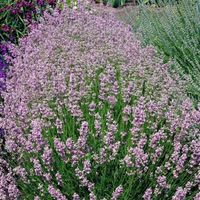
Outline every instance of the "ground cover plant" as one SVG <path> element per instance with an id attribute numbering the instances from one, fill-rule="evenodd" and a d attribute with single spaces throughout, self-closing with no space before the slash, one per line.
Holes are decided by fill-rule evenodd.
<path id="1" fill-rule="evenodd" d="M 3 116 L 0 121 L 0 125 L 5 131 L 5 150 L 0 159 L 0 195 L 2 199 L 46 200 L 50 199 L 65 200 L 94 199 L 131 200 L 169 199 L 176 200 L 191 199 L 198 200 L 200 196 L 199 190 L 200 184 L 200 140 L 199 136 L 200 110 L 194 108 L 184 91 L 184 82 L 179 80 L 176 74 L 168 72 L 169 66 L 156 56 L 156 50 L 151 47 L 142 48 L 140 42 L 133 37 L 130 27 L 124 25 L 112 16 L 105 14 L 99 15 L 91 14 L 82 7 L 77 10 L 66 8 L 60 13 L 55 11 L 52 15 L 45 13 L 44 18 L 38 26 L 29 33 L 27 37 L 20 39 L 18 47 L 10 44 L 9 49 L 15 58 L 5 57 L 12 63 L 6 83 L 6 91 L 2 93 L 5 100 Z"/>
<path id="2" fill-rule="evenodd" d="M 159 7 L 154 7 L 147 5 L 141 4 L 137 30 L 141 34 L 141 38 L 144 42 L 144 44 L 151 44 L 155 46 L 162 55 L 164 55 L 165 59 L 168 60 L 172 59 L 175 62 L 174 67 L 180 75 L 181 79 L 188 79 L 189 83 L 187 87 L 187 91 L 190 96 L 198 101 L 200 96 L 200 68 L 199 39 L 199 35 L 200 31 L 199 27 L 200 15 L 200 0 L 194 1 L 193 0 L 179 1 L 177 5 L 175 1 L 163 1 L 161 0 L 157 3 L 162 5 Z M 135 20 L 132 25 L 135 26 Z"/>

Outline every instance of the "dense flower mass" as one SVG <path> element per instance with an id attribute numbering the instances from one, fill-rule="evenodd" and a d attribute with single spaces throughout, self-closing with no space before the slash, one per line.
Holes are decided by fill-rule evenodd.
<path id="1" fill-rule="evenodd" d="M 174 74 L 168 74 L 168 64 L 163 64 L 152 47 L 142 48 L 139 41 L 135 40 L 129 28 L 120 23 L 112 16 L 104 14 L 96 16 L 83 9 L 73 10 L 65 8 L 61 14 L 55 11 L 53 16 L 46 14 L 41 22 L 27 37 L 20 40 L 19 47 L 10 46 L 10 50 L 15 57 L 12 61 L 13 66 L 8 74 L 7 91 L 2 94 L 5 100 L 4 116 L 1 120 L 1 126 L 6 132 L 5 148 L 10 157 L 7 167 L 9 171 L 7 177 L 1 169 L 1 179 L 12 186 L 6 187 L 1 187 L 0 194 L 10 199 L 55 199 L 60 200 L 71 199 L 75 200 L 84 199 L 96 200 L 101 199 L 122 199 L 127 200 L 142 199 L 146 200 L 155 199 L 171 199 L 182 200 L 188 198 L 198 199 L 200 183 L 200 144 L 199 135 L 200 113 L 199 108 L 195 109 L 185 95 L 182 88 L 184 83 L 179 82 Z"/>
<path id="2" fill-rule="evenodd" d="M 49 10 L 49 13 L 52 8 L 55 8 L 58 2 L 57 0 L 17 0 L 13 1 L 3 0 L 0 4 L 0 33 L 1 37 L 0 44 L 0 97 L 1 95 L 1 91 L 5 89 L 5 85 L 6 73 L 9 63 L 6 63 L 3 57 L 4 57 L 5 54 L 9 53 L 6 47 L 6 43 L 8 42 L 17 43 L 19 38 L 26 34 L 28 29 L 31 26 L 29 25 L 33 26 L 37 23 L 37 19 L 43 14 L 44 10 Z M 0 98 L 0 104 L 2 100 Z"/>

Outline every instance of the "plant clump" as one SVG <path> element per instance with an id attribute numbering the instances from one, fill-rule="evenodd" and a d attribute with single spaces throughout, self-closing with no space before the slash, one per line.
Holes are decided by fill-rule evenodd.
<path id="1" fill-rule="evenodd" d="M 159 0 L 158 5 L 164 5 L 159 8 L 152 9 L 149 5 L 147 6 L 140 3 L 140 17 L 139 15 L 137 34 L 142 39 L 144 44 L 147 45 L 151 44 L 157 48 L 160 53 L 164 56 L 166 60 L 173 60 L 174 62 L 173 68 L 176 70 L 180 77 L 180 79 L 184 79 L 188 81 L 186 88 L 188 94 L 195 102 L 199 102 L 200 96 L 200 79 L 199 75 L 200 69 L 200 57 L 199 48 L 200 38 L 199 36 L 200 28 L 199 24 L 200 20 L 200 1 L 187 0 L 183 1 Z M 134 28 L 136 26 L 133 24 Z"/>

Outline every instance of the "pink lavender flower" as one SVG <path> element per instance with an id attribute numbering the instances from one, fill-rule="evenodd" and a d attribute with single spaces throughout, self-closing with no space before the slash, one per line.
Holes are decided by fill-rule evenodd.
<path id="1" fill-rule="evenodd" d="M 42 167 L 39 160 L 35 158 L 32 158 L 31 161 L 32 161 L 35 173 L 37 176 L 41 176 L 43 174 Z"/>
<path id="2" fill-rule="evenodd" d="M 67 200 L 67 198 L 62 194 L 61 193 L 57 188 L 57 190 L 51 185 L 48 186 L 48 191 L 51 196 L 57 200 Z"/>
<path id="3" fill-rule="evenodd" d="M 74 193 L 73 196 L 73 200 L 80 200 L 80 198 L 78 194 Z"/>
<path id="4" fill-rule="evenodd" d="M 167 183 L 166 176 L 158 176 L 157 181 L 157 182 L 159 186 L 160 187 L 164 189 L 165 189 L 169 188 L 169 185 Z"/>
<path id="5" fill-rule="evenodd" d="M 27 179 L 27 173 L 26 169 L 20 166 L 18 166 L 14 168 L 13 171 L 15 173 L 17 174 L 15 175 L 21 176 L 19 177 L 23 179 L 22 180 L 26 181 Z"/>
<path id="6" fill-rule="evenodd" d="M 40 120 L 36 120 L 32 121 L 32 133 L 31 137 L 32 135 L 32 140 L 36 143 L 36 147 L 37 151 L 41 150 L 42 149 L 44 145 L 44 141 L 41 131 L 42 131 L 41 128 L 41 124 Z"/>
<path id="7" fill-rule="evenodd" d="M 90 173 L 91 169 L 91 164 L 89 160 L 87 160 L 83 162 L 84 167 L 83 165 L 84 174 L 85 173 L 87 174 Z"/>
<path id="8" fill-rule="evenodd" d="M 132 111 L 131 106 L 127 105 L 128 106 L 125 106 L 123 111 L 124 117 L 123 116 L 124 121 L 126 121 L 127 122 Z"/>
<path id="9" fill-rule="evenodd" d="M 186 191 L 181 187 L 178 187 L 173 197 L 172 196 L 172 200 L 184 200 L 186 195 Z"/>
<path id="10" fill-rule="evenodd" d="M 134 82 L 133 81 L 129 81 L 128 84 L 127 88 L 126 85 L 125 87 L 126 83 L 124 84 L 123 89 L 124 93 L 123 91 L 123 96 L 124 102 L 129 103 L 131 99 L 132 95 L 133 97 L 134 88 L 135 90 L 134 86 Z"/>
<path id="11" fill-rule="evenodd" d="M 17 199 L 17 198 L 19 195 L 19 191 L 16 185 L 11 183 L 11 184 L 8 185 L 8 190 L 9 198 L 12 199 Z"/>
<path id="12" fill-rule="evenodd" d="M 60 184 L 60 187 L 63 183 L 61 174 L 58 172 L 57 172 L 55 176 L 56 176 L 56 180 L 57 180 L 59 186 Z"/>
<path id="13" fill-rule="evenodd" d="M 165 139 L 166 137 L 166 136 L 163 130 L 161 130 L 157 132 L 151 136 L 151 144 L 152 148 L 155 148 L 159 142 Z"/>
<path id="14" fill-rule="evenodd" d="M 143 199 L 146 200 L 151 200 L 151 197 L 153 192 L 151 188 L 148 188 L 145 192 L 143 196 Z"/>
<path id="15" fill-rule="evenodd" d="M 145 122 L 146 114 L 145 116 L 144 103 L 144 99 L 141 97 L 139 101 L 139 105 L 134 109 L 134 113 L 135 119 L 134 117 L 134 122 L 133 122 L 135 127 L 138 128 Z"/>
<path id="16" fill-rule="evenodd" d="M 138 147 L 134 147 L 136 148 L 131 148 L 129 151 L 131 155 L 133 155 L 135 159 L 135 163 L 134 164 L 136 168 L 141 169 L 145 168 L 147 166 L 148 160 L 148 154 L 144 153 L 144 150 Z"/>
<path id="17" fill-rule="evenodd" d="M 60 119 L 56 119 L 56 124 L 55 122 L 57 129 L 57 131 L 60 135 L 62 132 L 62 121 Z"/>
<path id="18" fill-rule="evenodd" d="M 90 200 L 97 200 L 97 199 L 94 193 L 92 191 L 89 195 Z"/>
<path id="19" fill-rule="evenodd" d="M 65 144 L 67 149 L 70 151 L 74 148 L 74 143 L 72 139 L 70 138 L 67 139 Z"/>
<path id="20" fill-rule="evenodd" d="M 93 102 L 92 101 L 89 105 L 89 109 L 91 112 L 95 112 L 94 111 L 96 107 L 96 104 Z"/>
<path id="21" fill-rule="evenodd" d="M 191 165 L 198 165 L 200 162 L 200 140 L 193 140 L 191 143 L 191 147 L 190 147 L 192 151 L 192 160 L 190 161 Z"/>
<path id="22" fill-rule="evenodd" d="M 57 138 L 54 139 L 54 144 L 57 151 L 59 155 L 63 158 L 65 158 L 65 150 L 66 146 L 65 146 L 64 142 L 62 142 Z"/>
<path id="23" fill-rule="evenodd" d="M 52 177 L 50 173 L 43 173 L 43 176 L 46 181 L 49 182 L 52 180 Z"/>
<path id="24" fill-rule="evenodd" d="M 50 149 L 50 147 L 46 145 L 44 149 L 44 151 L 42 157 L 43 160 L 45 164 L 49 166 L 51 164 L 52 160 L 52 149 Z"/>
<path id="25" fill-rule="evenodd" d="M 40 200 L 39 196 L 35 196 L 34 199 L 35 200 Z"/>
<path id="26" fill-rule="evenodd" d="M 112 105 L 110 106 L 114 106 L 116 104 L 117 100 L 115 96 L 108 96 L 108 102 Z"/>
<path id="27" fill-rule="evenodd" d="M 122 185 L 118 186 L 112 194 L 112 196 L 111 200 L 115 200 L 120 199 L 118 198 L 122 195 L 123 191 L 124 191 L 122 186 L 120 186 Z"/>
<path id="28" fill-rule="evenodd" d="M 131 167 L 135 165 L 133 163 L 130 156 L 128 155 L 126 155 L 124 159 L 123 158 L 122 163 L 124 163 L 127 167 Z"/>
<path id="29" fill-rule="evenodd" d="M 10 170 L 7 162 L 2 160 L 1 159 L 0 172 L 0 190 L 1 198 L 6 200 L 7 199 L 17 200 L 20 194 L 20 192 L 18 188 L 17 187 L 16 183 L 14 179 L 13 174 Z M 4 168 L 2 168 L 2 163 L 4 166 Z"/>
<path id="30" fill-rule="evenodd" d="M 200 192 L 198 192 L 195 196 L 193 200 L 199 200 L 200 198 Z"/>

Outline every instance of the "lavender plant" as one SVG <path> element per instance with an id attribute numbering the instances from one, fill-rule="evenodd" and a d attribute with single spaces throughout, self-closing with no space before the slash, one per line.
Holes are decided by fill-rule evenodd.
<path id="1" fill-rule="evenodd" d="M 28 33 L 28 28 L 31 23 L 34 24 L 36 20 L 42 13 L 46 8 L 47 4 L 55 7 L 56 3 L 56 1 L 52 1 L 36 0 L 32 1 L 24 0 L 7 0 L 5 1 L 1 1 L 0 4 L 0 96 L 1 96 L 1 92 L 1 91 L 5 89 L 6 72 L 9 65 L 10 64 L 5 62 L 4 55 L 7 53 L 9 53 L 7 49 L 6 43 L 9 42 L 18 43 L 18 39 Z M 0 102 L 2 105 L 2 97 L 1 97 L 0 98 Z"/>
<path id="2" fill-rule="evenodd" d="M 55 8 L 56 6 L 61 7 L 61 6 L 64 2 L 65 1 L 50 0 L 14 0 L 16 1 L 11 0 L 7 0 L 5 1 L 1 1 L 0 4 L 0 78 L 5 80 L 6 70 L 6 69 L 8 65 L 3 58 L 5 53 L 8 53 L 6 46 L 7 41 L 8 42 L 12 42 L 16 44 L 18 43 L 18 39 L 26 35 L 28 31 L 30 24 L 34 25 L 38 21 L 39 17 L 43 14 L 44 10 L 50 10 L 50 8 Z M 1 79 L 0 83 L 0 93 L 1 91 L 5 84 L 4 84 Z M 71 1 L 66 1 L 69 5 Z"/>
<path id="3" fill-rule="evenodd" d="M 151 44 L 155 46 L 162 55 L 164 55 L 166 60 L 172 59 L 175 62 L 174 67 L 177 71 L 182 79 L 188 79 L 189 83 L 187 86 L 187 90 L 189 95 L 198 101 L 200 96 L 200 79 L 199 74 L 200 66 L 199 41 L 200 43 L 199 37 L 200 5 L 200 0 L 195 1 L 191 0 L 179 1 L 178 2 L 169 0 L 165 1 L 163 0 L 159 0 L 157 4 L 162 4 L 166 6 L 158 9 L 152 9 L 148 6 L 141 4 L 140 9 L 140 25 L 138 31 L 140 33 L 145 44 Z"/>
<path id="4" fill-rule="evenodd" d="M 130 28 L 117 21 L 114 17 L 107 14 L 99 16 L 88 13 L 83 7 L 79 10 L 72 10 L 66 7 L 61 14 L 54 12 L 53 16 L 45 13 L 43 21 L 24 38 L 20 40 L 19 47 L 12 45 L 8 46 L 15 58 L 11 60 L 13 66 L 8 74 L 7 89 L 3 94 L 5 100 L 4 115 L 0 122 L 1 127 L 6 131 L 5 147 L 9 158 L 6 162 L 3 156 L 1 160 L 0 177 L 0 195 L 5 199 L 24 199 L 45 200 L 52 199 L 63 200 L 96 199 L 129 200 L 171 199 L 176 200 L 191 199 L 198 200 L 200 184 L 200 140 L 199 136 L 200 110 L 194 109 L 192 104 L 184 92 L 184 82 L 179 81 L 175 73 L 169 74 L 168 70 L 169 66 L 157 57 L 153 47 L 141 48 L 141 43 L 134 38 Z M 9 55 L 5 59 L 10 60 Z"/>

